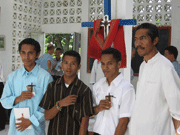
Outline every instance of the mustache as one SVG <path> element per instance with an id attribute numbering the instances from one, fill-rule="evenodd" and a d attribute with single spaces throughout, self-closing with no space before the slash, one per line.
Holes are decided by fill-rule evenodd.
<path id="1" fill-rule="evenodd" d="M 137 46 L 136 49 L 136 50 L 139 49 L 145 49 L 145 48 L 141 46 Z"/>

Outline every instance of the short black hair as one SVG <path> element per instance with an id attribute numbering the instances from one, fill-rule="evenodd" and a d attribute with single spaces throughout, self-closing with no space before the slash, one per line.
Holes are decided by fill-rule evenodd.
<path id="1" fill-rule="evenodd" d="M 135 31 L 135 32 L 140 29 L 148 29 L 149 31 L 148 30 L 148 34 L 151 38 L 152 43 L 153 42 L 157 36 L 159 39 L 159 31 L 157 26 L 153 24 L 149 23 L 143 23 L 137 27 Z M 157 45 L 156 46 L 157 48 Z"/>
<path id="2" fill-rule="evenodd" d="M 54 46 L 50 44 L 50 45 L 47 46 L 47 50 L 50 50 L 56 48 Z"/>
<path id="3" fill-rule="evenodd" d="M 34 50 L 36 51 L 36 54 L 40 53 L 41 49 L 39 42 L 31 38 L 27 38 L 23 40 L 19 43 L 18 51 L 20 52 L 21 50 L 21 46 L 24 44 L 30 45 L 34 46 Z"/>
<path id="4" fill-rule="evenodd" d="M 112 54 L 114 59 L 116 60 L 116 62 L 122 61 L 121 60 L 121 54 L 117 49 L 113 48 L 109 47 L 111 48 L 108 48 L 102 51 L 101 53 L 101 57 L 106 54 Z"/>
<path id="5" fill-rule="evenodd" d="M 168 50 L 170 54 L 173 54 L 175 59 L 177 59 L 178 53 L 178 51 L 176 47 L 172 46 L 169 46 L 164 49 L 167 50 Z"/>
<path id="6" fill-rule="evenodd" d="M 59 52 L 63 53 L 63 49 L 59 48 L 56 48 L 56 51 L 61 51 Z"/>
<path id="7" fill-rule="evenodd" d="M 78 63 L 78 65 L 80 65 L 81 59 L 81 58 L 78 52 L 71 50 L 70 51 L 66 51 L 63 56 L 62 60 L 62 62 L 64 58 L 67 54 L 67 56 L 72 56 L 76 58 Z"/>

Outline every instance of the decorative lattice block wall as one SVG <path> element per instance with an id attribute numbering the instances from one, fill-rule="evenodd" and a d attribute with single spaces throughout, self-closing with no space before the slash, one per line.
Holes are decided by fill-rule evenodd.
<path id="1" fill-rule="evenodd" d="M 172 16 L 172 0 L 133 0 L 134 3 L 133 8 L 133 18 L 136 19 L 137 19 L 137 25 L 138 25 L 145 22 L 149 22 L 157 25 L 158 26 L 171 26 Z"/>

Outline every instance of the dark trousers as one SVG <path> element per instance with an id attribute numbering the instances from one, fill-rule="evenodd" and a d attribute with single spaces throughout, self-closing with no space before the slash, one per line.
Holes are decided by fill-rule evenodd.
<path id="1" fill-rule="evenodd" d="M 0 129 L 4 129 L 5 127 L 6 120 L 5 109 L 3 108 L 1 102 L 0 104 Z M 0 98 L 2 96 L 4 85 L 1 81 L 0 84 Z"/>

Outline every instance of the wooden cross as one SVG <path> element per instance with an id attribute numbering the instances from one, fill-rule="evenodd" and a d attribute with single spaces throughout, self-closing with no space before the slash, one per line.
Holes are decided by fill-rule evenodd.
<path id="1" fill-rule="evenodd" d="M 111 97 L 116 98 L 112 95 L 110 95 L 110 92 L 106 97 L 105 95 L 106 100 L 111 101 Z"/>
<path id="2" fill-rule="evenodd" d="M 104 26 L 104 35 L 106 39 L 108 33 L 109 27 L 109 23 L 111 19 L 111 0 L 104 0 L 104 19 L 101 23 L 101 26 Z M 119 25 L 136 25 L 136 19 L 122 19 L 121 21 L 120 19 Z M 83 27 L 93 27 L 93 22 L 82 22 L 81 25 Z"/>
<path id="3" fill-rule="evenodd" d="M 30 86 L 29 84 L 30 88 L 31 93 L 33 90 L 33 88 L 35 85 L 34 86 L 32 82 Z"/>
<path id="4" fill-rule="evenodd" d="M 105 15 L 103 21 L 101 21 L 101 25 L 99 26 L 104 26 L 104 40 L 105 40 L 109 32 L 109 28 L 110 24 L 109 17 L 108 15 Z"/>

